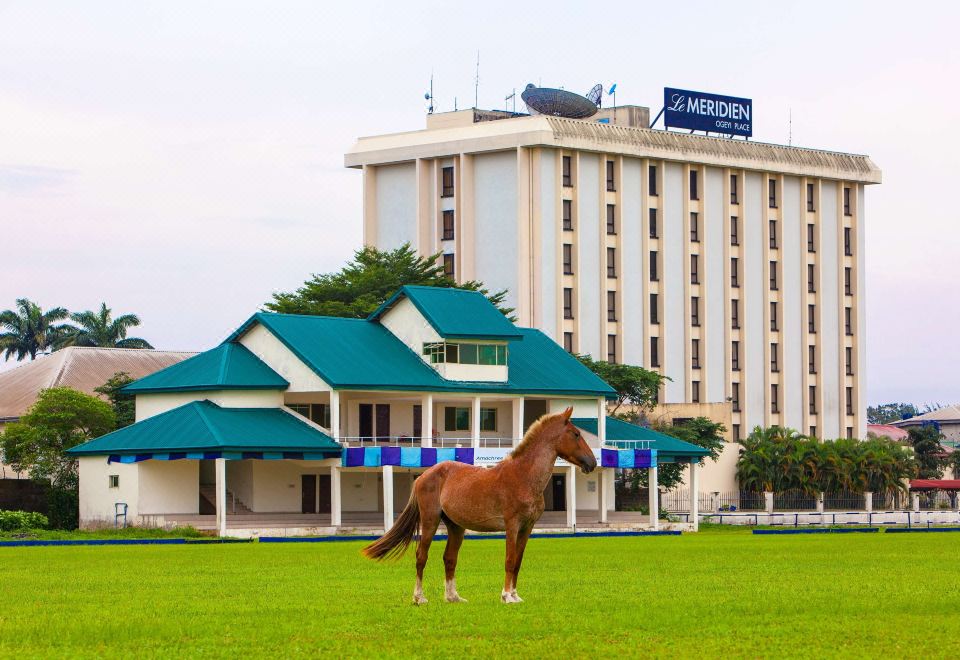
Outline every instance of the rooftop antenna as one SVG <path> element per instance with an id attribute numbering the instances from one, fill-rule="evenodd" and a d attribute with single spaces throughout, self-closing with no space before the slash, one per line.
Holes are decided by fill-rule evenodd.
<path id="1" fill-rule="evenodd" d="M 429 102 L 428 110 L 428 114 L 433 114 L 434 110 L 433 82 L 433 74 L 431 74 L 430 81 L 430 87 L 428 92 L 424 96 L 425 100 Z"/>
<path id="2" fill-rule="evenodd" d="M 511 100 L 513 101 L 513 108 L 512 113 L 516 115 L 516 89 L 514 88 L 511 94 L 505 97 L 505 104 Z"/>
<path id="3" fill-rule="evenodd" d="M 616 116 L 617 108 L 616 97 L 617 83 L 613 83 L 609 90 L 608 90 L 607 94 L 613 96 L 614 122 L 616 122 Z"/>
<path id="4" fill-rule="evenodd" d="M 474 108 L 478 108 L 478 99 L 479 77 L 480 56 L 480 52 L 478 49 L 477 56 L 476 66 L 475 83 L 475 99 Z"/>

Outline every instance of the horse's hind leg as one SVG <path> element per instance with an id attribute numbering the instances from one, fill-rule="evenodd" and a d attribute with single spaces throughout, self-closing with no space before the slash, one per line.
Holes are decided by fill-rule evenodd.
<path id="1" fill-rule="evenodd" d="M 445 569 L 445 597 L 447 602 L 454 603 L 467 601 L 460 597 L 456 590 L 455 572 L 460 548 L 464 538 L 465 529 L 454 523 L 445 515 L 444 520 L 448 536 L 443 557 Z"/>
<path id="2" fill-rule="evenodd" d="M 517 580 L 520 570 L 527 542 L 532 531 L 532 524 L 530 527 L 519 531 L 516 544 L 516 552 L 512 584 L 511 595 L 514 602 L 523 602 L 517 593 Z"/>
<path id="3" fill-rule="evenodd" d="M 423 570 L 427 562 L 430 546 L 440 522 L 440 512 L 438 499 L 433 502 L 424 502 L 424 498 L 420 497 L 420 514 L 421 536 L 416 548 L 416 581 L 413 596 L 414 605 L 426 604 L 428 600 L 424 597 L 422 586 Z"/>

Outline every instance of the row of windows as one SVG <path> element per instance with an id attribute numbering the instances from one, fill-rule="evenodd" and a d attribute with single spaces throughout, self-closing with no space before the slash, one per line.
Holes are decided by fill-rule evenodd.
<path id="1" fill-rule="evenodd" d="M 562 185 L 565 187 L 573 187 L 572 156 L 562 156 Z M 608 160 L 605 165 L 606 169 L 606 191 L 616 191 L 615 162 Z M 651 164 L 648 168 L 648 194 L 652 196 L 658 196 L 657 175 L 657 166 Z"/>
<path id="2" fill-rule="evenodd" d="M 444 431 L 470 431 L 471 417 L 471 409 L 468 407 L 445 407 L 444 412 Z M 497 409 L 493 408 L 480 408 L 480 430 L 495 432 L 497 429 Z"/>
<path id="3" fill-rule="evenodd" d="M 779 403 L 779 385 L 775 383 L 770 385 L 770 412 L 777 415 L 780 412 Z M 817 399 L 817 387 L 811 384 L 808 389 L 808 408 L 809 414 L 814 415 L 818 414 Z M 845 409 L 846 415 L 851 416 L 855 414 L 854 410 L 853 387 L 847 386 L 845 389 Z M 731 384 L 732 388 L 732 408 L 734 412 L 741 412 L 740 399 L 740 383 L 735 382 Z M 816 435 L 816 431 L 815 427 L 811 427 L 811 435 Z M 852 431 L 848 430 L 848 437 L 852 435 Z M 735 440 L 739 437 L 735 432 Z"/>
<path id="4" fill-rule="evenodd" d="M 478 365 L 507 365 L 507 346 L 503 344 L 484 344 L 433 342 L 423 343 L 423 355 L 429 357 L 431 364 L 452 363 Z"/>

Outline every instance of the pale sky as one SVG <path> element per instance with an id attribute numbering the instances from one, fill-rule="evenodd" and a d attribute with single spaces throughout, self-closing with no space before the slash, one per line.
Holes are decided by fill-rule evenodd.
<path id="1" fill-rule="evenodd" d="M 960 20 L 958 3 L 803 2 L 665 3 L 402 2 L 0 2 L 0 236 L 0 310 L 25 295 L 47 308 L 94 309 L 103 300 L 117 313 L 137 312 L 144 321 L 138 333 L 162 349 L 204 350 L 217 344 L 276 291 L 294 289 L 312 273 L 337 270 L 361 243 L 361 176 L 343 168 L 343 155 L 357 136 L 420 129 L 424 122 L 424 95 L 432 71 L 438 111 L 473 105 L 475 57 L 480 50 L 480 107 L 504 107 L 504 96 L 530 82 L 585 92 L 597 82 L 618 84 L 617 102 L 659 109 L 664 85 L 753 98 L 755 140 L 787 143 L 791 109 L 793 145 L 869 154 L 883 171 L 884 183 L 866 190 L 868 401 L 960 402 L 960 233 L 956 230 L 960 145 L 960 47 L 954 31 Z"/>

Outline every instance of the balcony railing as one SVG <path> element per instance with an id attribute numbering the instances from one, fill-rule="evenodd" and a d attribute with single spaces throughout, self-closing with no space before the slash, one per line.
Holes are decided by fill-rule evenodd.
<path id="1" fill-rule="evenodd" d="M 352 447 L 394 446 L 407 447 L 422 447 L 422 438 L 410 436 L 340 436 L 339 441 L 343 446 Z M 432 446 L 445 448 L 468 447 L 473 447 L 472 438 L 433 436 L 432 441 Z M 514 438 L 488 437 L 481 437 L 478 444 L 482 448 L 512 448 L 520 441 Z"/>

